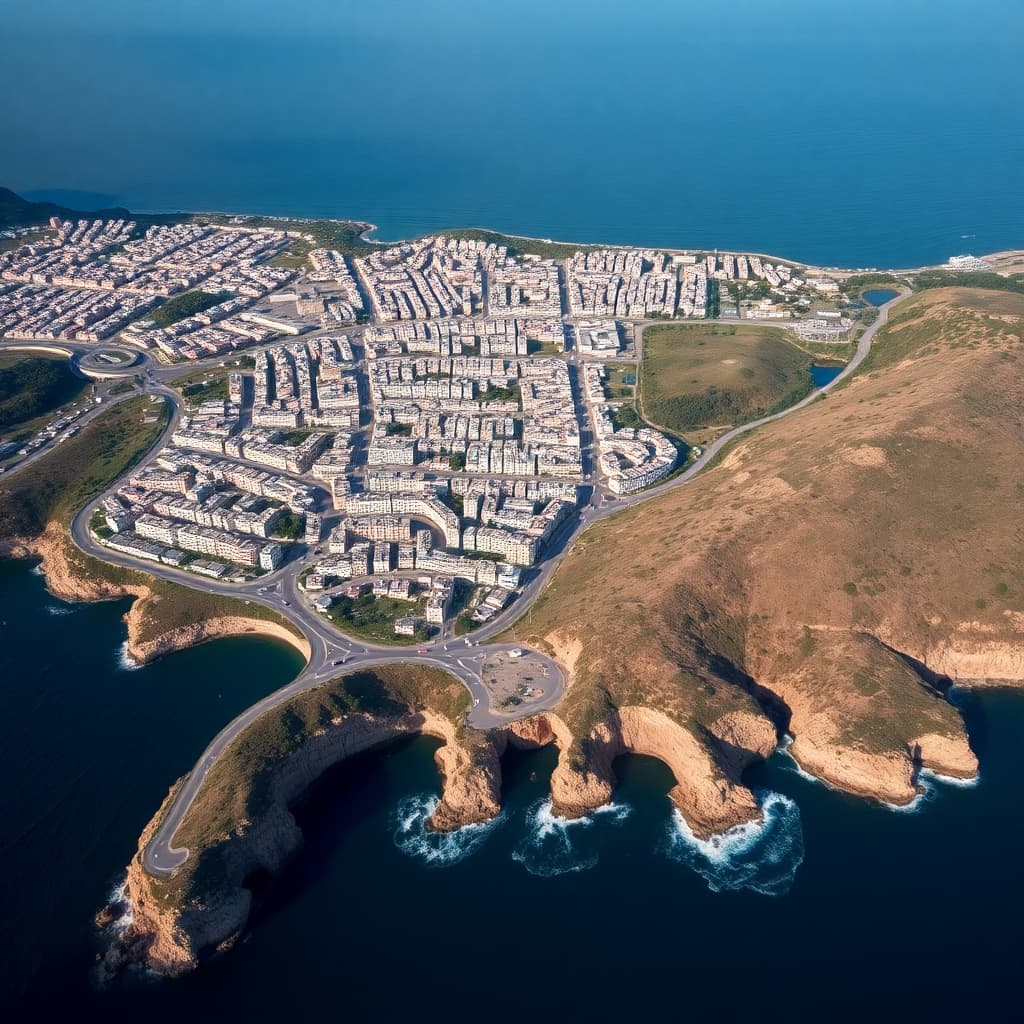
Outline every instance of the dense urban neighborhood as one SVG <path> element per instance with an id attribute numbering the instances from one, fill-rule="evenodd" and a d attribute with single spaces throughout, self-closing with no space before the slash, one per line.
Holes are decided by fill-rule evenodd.
<path id="1" fill-rule="evenodd" d="M 92 539 L 112 554 L 240 586 L 287 570 L 298 577 L 303 600 L 345 632 L 380 642 L 409 642 L 470 631 L 508 609 L 589 513 L 664 480 L 700 453 L 643 421 L 622 393 L 633 389 L 642 326 L 665 320 L 781 321 L 802 339 L 848 341 L 854 321 L 835 302 L 840 284 L 822 272 L 752 255 L 590 247 L 560 259 L 518 254 L 504 243 L 441 235 L 393 245 L 365 246 L 356 256 L 322 246 L 310 233 L 244 218 L 141 226 L 133 219 L 56 219 L 18 234 L 0 256 L 0 332 L 7 341 L 76 346 L 79 369 L 96 380 L 133 379 L 173 400 L 175 416 L 162 447 L 95 505 L 88 520 Z M 74 430 L 84 404 L 19 449 L 22 457 Z M 195 370 L 182 386 L 178 364 Z"/>

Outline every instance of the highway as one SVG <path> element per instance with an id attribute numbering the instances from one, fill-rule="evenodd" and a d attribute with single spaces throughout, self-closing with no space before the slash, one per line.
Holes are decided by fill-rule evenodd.
<path id="1" fill-rule="evenodd" d="M 556 663 L 538 652 L 530 652 L 543 661 L 548 673 L 539 697 L 507 714 L 496 712 L 482 680 L 482 666 L 490 656 L 516 646 L 492 639 L 525 616 L 581 532 L 595 522 L 686 485 L 707 468 L 727 445 L 744 435 L 806 407 L 853 374 L 867 356 L 876 333 L 887 321 L 891 308 L 911 293 L 905 290 L 880 308 L 876 320 L 861 334 L 854 357 L 838 376 L 786 410 L 733 428 L 708 445 L 692 465 L 669 480 L 637 494 L 613 499 L 596 479 L 575 521 L 571 520 L 552 538 L 540 567 L 511 606 L 472 633 L 472 643 L 443 637 L 414 649 L 401 649 L 359 641 L 344 635 L 307 603 L 297 586 L 298 576 L 309 558 L 288 563 L 274 573 L 241 585 L 209 580 L 157 563 L 144 563 L 108 550 L 95 540 L 87 527 L 92 510 L 114 487 L 81 510 L 70 525 L 73 542 L 89 555 L 205 591 L 267 606 L 295 624 L 305 635 L 311 654 L 300 676 L 238 715 L 215 736 L 192 769 L 142 856 L 145 868 L 155 875 L 166 875 L 185 861 L 189 851 L 173 847 L 173 838 L 209 772 L 226 748 L 258 717 L 305 690 L 352 671 L 397 663 L 429 665 L 450 672 L 466 686 L 474 702 L 467 720 L 476 728 L 489 728 L 558 705 L 564 690 L 564 676 Z M 175 367 L 155 367 L 147 357 L 125 374 L 142 374 L 144 392 L 160 395 L 172 403 L 172 414 L 159 442 L 134 469 L 150 464 L 168 440 L 180 420 L 180 397 L 163 381 L 224 362 L 212 359 Z M 589 475 L 595 464 L 586 397 L 579 403 L 583 411 L 584 472 Z M 578 375 L 579 359 L 574 351 L 568 357 L 572 374 Z M 637 357 L 642 343 L 638 336 Z"/>

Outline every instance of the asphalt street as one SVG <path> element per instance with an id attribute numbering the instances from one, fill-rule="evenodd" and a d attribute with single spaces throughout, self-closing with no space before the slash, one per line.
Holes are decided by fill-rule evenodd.
<path id="1" fill-rule="evenodd" d="M 876 321 L 863 332 L 852 360 L 836 378 L 786 410 L 731 429 L 707 446 L 692 465 L 666 482 L 635 495 L 613 498 L 595 478 L 577 519 L 568 522 L 547 547 L 543 562 L 511 606 L 472 633 L 470 641 L 444 637 L 412 648 L 398 649 L 348 638 L 308 604 L 297 585 L 298 575 L 310 558 L 290 562 L 272 574 L 241 585 L 209 580 L 157 563 L 142 563 L 107 549 L 94 540 L 87 525 L 92 511 L 105 494 L 92 501 L 72 520 L 71 539 L 80 549 L 105 561 L 134 568 L 203 591 L 234 597 L 270 608 L 292 621 L 306 637 L 310 650 L 308 664 L 295 680 L 242 712 L 216 735 L 190 772 L 142 857 L 146 869 L 157 876 L 170 873 L 188 857 L 188 850 L 172 847 L 173 837 L 214 763 L 238 735 L 260 716 L 301 692 L 352 671 L 388 664 L 424 664 L 447 670 L 465 685 L 474 701 L 467 721 L 477 728 L 488 728 L 556 706 L 564 692 L 564 676 L 555 662 L 540 654 L 549 670 L 540 696 L 506 715 L 493 710 L 480 672 L 487 657 L 517 645 L 492 640 L 527 614 L 579 534 L 593 523 L 685 485 L 706 469 L 726 446 L 739 437 L 808 406 L 853 374 L 864 360 L 879 329 L 886 324 L 891 307 L 910 293 L 905 291 L 880 308 Z M 171 418 L 157 445 L 135 469 L 150 463 L 172 434 L 180 418 L 179 396 L 165 382 L 183 373 L 183 366 L 160 367 L 147 357 L 126 372 L 127 376 L 141 374 L 145 392 L 160 395 L 173 404 Z M 590 475 L 595 465 L 591 425 L 584 403 L 584 473 Z M 213 358 L 188 365 L 190 373 L 224 362 Z M 578 360 L 573 352 L 568 356 L 572 374 L 578 373 Z"/>

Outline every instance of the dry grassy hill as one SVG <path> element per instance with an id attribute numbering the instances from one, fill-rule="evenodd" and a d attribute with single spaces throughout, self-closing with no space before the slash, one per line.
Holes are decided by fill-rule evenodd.
<path id="1" fill-rule="evenodd" d="M 1024 524 L 1019 513 L 1024 492 L 1024 295 L 949 288 L 919 295 L 898 306 L 863 371 L 831 396 L 743 440 L 693 483 L 600 523 L 583 536 L 517 634 L 554 648 L 572 668 L 571 685 L 557 715 L 568 729 L 582 771 L 636 709 L 670 719 L 673 728 L 655 746 L 690 749 L 689 758 L 667 757 L 683 789 L 696 784 L 736 806 L 740 768 L 765 750 L 763 732 L 751 723 L 766 716 L 796 738 L 791 751 L 804 767 L 840 788 L 898 802 L 912 799 L 917 767 L 971 776 L 977 768 L 958 713 L 941 695 L 943 677 L 961 682 L 1024 683 Z"/>

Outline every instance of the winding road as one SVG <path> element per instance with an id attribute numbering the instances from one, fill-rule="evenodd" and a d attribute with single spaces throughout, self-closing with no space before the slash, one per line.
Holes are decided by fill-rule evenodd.
<path id="1" fill-rule="evenodd" d="M 172 847 L 173 838 L 213 765 L 239 734 L 257 718 L 305 690 L 352 671 L 397 663 L 429 665 L 450 672 L 468 688 L 474 704 L 467 718 L 472 726 L 486 729 L 557 705 L 564 691 L 564 678 L 556 663 L 538 652 L 530 653 L 542 660 L 548 672 L 539 697 L 509 714 L 500 714 L 490 707 L 489 694 L 482 681 L 482 666 L 490 656 L 513 649 L 515 645 L 491 640 L 526 615 L 581 532 L 595 522 L 686 485 L 706 469 L 729 443 L 746 434 L 805 408 L 852 375 L 868 355 L 875 335 L 887 322 L 891 308 L 911 293 L 907 289 L 879 308 L 876 320 L 862 334 L 850 363 L 834 379 L 785 410 L 733 428 L 708 445 L 692 465 L 669 480 L 635 495 L 610 500 L 600 483 L 593 485 L 576 521 L 570 521 L 551 542 L 538 572 L 527 584 L 514 604 L 472 633 L 472 642 L 444 638 L 421 646 L 414 651 L 361 642 L 346 637 L 306 603 L 296 585 L 302 562 L 293 562 L 256 581 L 238 585 L 199 578 L 189 573 L 155 563 L 144 564 L 106 549 L 94 539 L 87 525 L 92 511 L 109 490 L 80 511 L 70 526 L 73 541 L 82 551 L 108 562 L 133 568 L 207 592 L 234 597 L 270 608 L 294 623 L 305 636 L 311 653 L 303 672 L 290 683 L 243 711 L 214 737 L 188 775 L 143 854 L 144 867 L 153 875 L 167 875 L 187 859 L 189 850 Z M 162 382 L 183 372 L 181 367 L 155 369 L 143 360 L 144 391 L 162 396 L 172 404 L 172 415 L 157 445 L 134 469 L 151 463 L 176 427 L 180 416 L 177 393 Z M 189 366 L 190 370 L 203 368 L 203 362 Z M 574 352 L 569 364 L 578 366 Z"/>

